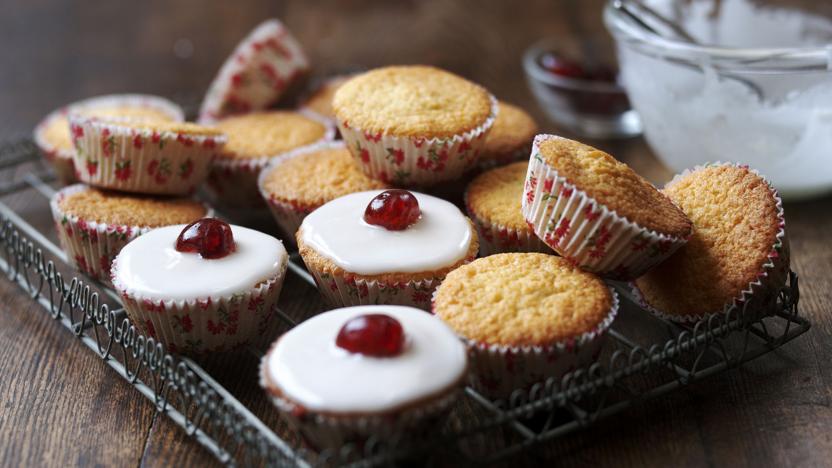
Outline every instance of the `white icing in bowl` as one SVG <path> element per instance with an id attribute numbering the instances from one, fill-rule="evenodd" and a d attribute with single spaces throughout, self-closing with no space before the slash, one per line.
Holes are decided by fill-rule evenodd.
<path id="1" fill-rule="evenodd" d="M 366 275 L 374 275 L 388 273 L 415 273 L 438 270 L 453 265 L 465 257 L 472 241 L 472 229 L 468 220 L 456 206 L 444 200 L 425 194 L 413 192 L 420 205 L 421 217 L 416 223 L 401 231 L 393 231 L 366 223 L 363 219 L 364 212 L 369 202 L 384 190 L 377 190 L 350 194 L 326 203 L 307 216 L 302 223 L 301 232 L 303 242 L 320 254 L 348 272 Z"/>
<path id="2" fill-rule="evenodd" d="M 467 368 L 467 356 L 465 347 L 458 337 L 437 317 L 416 308 L 400 306 L 359 306 L 338 309 L 312 317 L 283 335 L 264 359 L 269 378 L 288 399 L 310 410 L 334 412 L 382 412 L 395 409 L 428 397 L 436 396 L 460 382 Z M 384 313 L 397 319 L 402 325 L 406 338 L 406 344 L 402 354 L 394 357 L 378 358 L 351 353 L 335 345 L 336 339 L 342 325 L 359 314 Z"/>
<path id="3" fill-rule="evenodd" d="M 203 259 L 198 253 L 180 252 L 175 249 L 175 242 L 185 224 L 155 229 L 133 240 L 122 249 L 114 261 L 112 273 L 114 285 L 134 296 L 155 300 L 190 300 L 212 297 L 223 297 L 243 292 L 281 273 L 287 260 L 287 254 L 282 242 L 271 236 L 258 231 L 235 225 L 231 226 L 236 246 L 235 251 L 225 257 L 217 259 Z"/>

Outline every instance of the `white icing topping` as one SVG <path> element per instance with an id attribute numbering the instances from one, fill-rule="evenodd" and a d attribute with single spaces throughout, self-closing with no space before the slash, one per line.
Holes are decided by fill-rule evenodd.
<path id="1" fill-rule="evenodd" d="M 333 310 L 308 319 L 282 336 L 266 357 L 266 367 L 269 377 L 290 400 L 312 410 L 336 412 L 376 412 L 389 410 L 438 394 L 458 382 L 465 371 L 467 362 L 466 349 L 458 337 L 436 316 L 415 308 L 400 306 L 359 306 Z M 336 346 L 336 338 L 342 326 L 352 317 L 372 313 L 383 313 L 398 319 L 406 335 L 406 344 L 402 354 L 394 357 L 378 358 L 349 352 Z"/>
<path id="2" fill-rule="evenodd" d="M 185 225 L 176 225 L 155 229 L 138 237 L 126 245 L 117 256 L 113 268 L 114 282 L 135 296 L 157 300 L 188 300 L 211 297 L 221 297 L 243 292 L 262 282 L 278 275 L 287 261 L 287 253 L 280 240 L 268 235 L 242 226 L 231 225 L 236 246 L 235 251 L 220 259 L 203 259 L 198 253 L 180 252 L 175 249 L 175 242 Z"/>
<path id="3" fill-rule="evenodd" d="M 390 273 L 413 273 L 437 270 L 450 266 L 463 259 L 468 251 L 472 238 L 471 227 L 466 217 L 451 203 L 429 195 L 413 192 L 419 203 L 422 215 L 419 221 L 402 231 L 393 231 L 366 223 L 363 219 L 364 212 L 369 202 L 383 190 L 352 193 L 327 203 L 314 211 L 304 219 L 301 228 L 303 241 L 317 252 L 348 272 L 366 275 Z"/>

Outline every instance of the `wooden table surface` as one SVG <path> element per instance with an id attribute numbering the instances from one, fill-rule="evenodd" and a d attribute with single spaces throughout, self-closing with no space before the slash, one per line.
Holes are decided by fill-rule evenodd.
<path id="1" fill-rule="evenodd" d="M 520 62 L 523 49 L 541 37 L 558 37 L 567 48 L 572 34 L 581 28 L 607 40 L 600 20 L 601 0 L 583 1 L 576 15 L 569 15 L 564 3 L 540 0 L 524 2 L 447 2 L 438 0 L 389 2 L 358 0 L 316 2 L 260 0 L 242 3 L 217 0 L 70 2 L 54 0 L 3 0 L 0 18 L 0 131 L 3 138 L 28 134 L 37 121 L 53 108 L 83 97 L 114 92 L 143 92 L 175 97 L 200 95 L 233 45 L 261 20 L 275 16 L 283 19 L 304 45 L 318 74 L 397 63 L 430 63 L 449 69 L 484 84 L 499 97 L 528 108 L 548 130 L 570 135 L 546 121 L 526 88 Z M 786 205 L 786 214 L 793 255 L 792 267 L 801 275 L 801 310 L 814 323 L 810 333 L 759 360 L 613 417 L 586 431 L 550 444 L 527 461 L 555 461 L 561 465 L 682 466 L 722 465 L 741 466 L 827 466 L 832 452 L 832 297 L 832 197 Z M 215 460 L 129 386 L 7 281 L 0 279 L 0 464 L 13 466 L 112 465 L 211 465 Z M 641 139 L 596 143 L 659 184 L 670 177 Z M 220 380 L 245 391 L 257 392 L 253 369 L 219 365 Z M 301 298 L 298 307 L 317 307 L 316 297 Z"/>

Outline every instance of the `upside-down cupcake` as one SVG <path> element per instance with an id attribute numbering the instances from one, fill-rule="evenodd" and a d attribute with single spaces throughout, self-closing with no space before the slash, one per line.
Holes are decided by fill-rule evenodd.
<path id="1" fill-rule="evenodd" d="M 486 138 L 479 161 L 479 167 L 486 169 L 528 159 L 533 140 L 539 129 L 538 125 L 530 115 L 520 108 L 505 102 L 499 101 L 499 112 L 491 130 Z"/>
<path id="2" fill-rule="evenodd" d="M 91 116 L 130 119 L 173 121 L 183 121 L 183 111 L 179 106 L 158 96 L 132 94 L 99 96 L 76 102 L 51 112 L 35 127 L 34 140 L 62 183 L 69 184 L 76 180 L 73 156 L 75 151 L 70 133 L 68 117 L 68 113 L 79 113 Z"/>
<path id="3" fill-rule="evenodd" d="M 236 349 L 251 342 L 272 329 L 271 324 L 287 266 L 287 253 L 281 242 L 273 237 L 251 229 L 230 225 L 214 218 L 204 218 L 187 225 L 168 226 L 153 230 L 133 240 L 123 248 L 112 263 L 112 282 L 131 321 L 147 335 L 162 343 L 172 351 L 193 354 Z"/>
<path id="4" fill-rule="evenodd" d="M 550 378 L 558 379 L 571 370 L 590 364 L 599 352 L 603 337 L 617 314 L 618 302 L 617 295 L 593 274 L 581 270 L 564 258 L 540 253 L 504 253 L 478 259 L 449 273 L 434 295 L 433 312 L 450 326 L 467 344 L 471 361 L 471 381 L 474 386 L 493 398 L 506 398 L 516 389 L 527 389 Z"/>
<path id="5" fill-rule="evenodd" d="M 587 145 L 552 135 L 538 135 L 534 141 L 522 201 L 523 215 L 537 236 L 559 254 L 585 269 L 610 279 L 625 280 L 636 278 L 669 256 L 685 243 L 691 232 L 691 222 L 679 208 L 665 195 L 627 166 L 606 153 Z"/>
<path id="6" fill-rule="evenodd" d="M 768 311 L 768 307 L 776 298 L 788 275 L 789 265 L 789 249 L 781 200 L 771 185 L 757 173 L 747 167 L 730 164 L 718 164 L 687 171 L 673 179 L 663 190 L 692 219 L 694 230 L 689 242 L 664 262 L 634 282 L 636 296 L 642 305 L 662 317 L 676 321 L 695 321 L 716 313 L 727 313 L 735 308 L 745 308 L 747 319 Z"/>
<path id="7" fill-rule="evenodd" d="M 489 170 L 475 177 L 468 186 L 465 195 L 465 203 L 468 214 L 476 226 L 479 237 L 481 256 L 504 252 L 533 252 L 554 253 L 545 243 L 536 236 L 525 220 L 521 208 L 521 202 L 528 163 L 519 162 Z"/>
<path id="8" fill-rule="evenodd" d="M 356 76 L 345 83 L 337 90 L 332 103 L 340 131 L 350 150 L 363 169 L 370 177 L 400 186 L 427 186 L 458 178 L 477 163 L 481 148 L 497 114 L 497 102 L 485 89 L 451 73 L 429 66 L 395 66 L 377 69 Z"/>
<path id="9" fill-rule="evenodd" d="M 71 134 L 75 147 L 74 160 L 79 180 L 97 187 L 134 193 L 164 195 L 190 195 L 207 177 L 211 162 L 226 140 L 225 136 L 215 129 L 190 123 L 138 120 L 124 120 L 116 118 L 100 118 L 72 113 L 69 117 Z"/>
<path id="10" fill-rule="evenodd" d="M 350 305 L 383 304 L 409 305 L 429 310 L 431 295 L 447 273 L 475 258 L 478 250 L 477 234 L 472 224 L 452 203 L 427 195 L 394 188 L 394 190 L 361 192 L 343 196 L 321 206 L 306 217 L 296 235 L 299 250 L 305 264 L 315 279 L 321 294 L 331 303 L 338 306 Z"/>
<path id="11" fill-rule="evenodd" d="M 110 286 L 110 271 L 112 260 L 124 246 L 133 239 L 155 228 L 170 225 L 188 223 L 211 214 L 210 210 L 199 202 L 184 198 L 156 198 L 144 196 L 136 196 L 104 191 L 81 184 L 75 184 L 58 191 L 49 203 L 56 226 L 59 240 L 69 260 L 75 267 L 89 276 Z"/>
<path id="12" fill-rule="evenodd" d="M 344 143 L 339 141 L 322 143 L 305 147 L 272 161 L 268 167 L 261 172 L 258 184 L 262 196 L 266 201 L 277 223 L 288 238 L 294 241 L 294 237 L 305 216 L 324 204 L 341 196 L 357 192 L 386 188 L 382 182 L 367 177 L 355 164 Z"/>
<path id="13" fill-rule="evenodd" d="M 210 123 L 230 115 L 247 113 L 264 109 L 275 103 L 307 73 L 309 67 L 308 61 L 299 43 L 283 24 L 275 18 L 262 23 L 249 34 L 236 48 L 223 65 L 209 88 L 200 108 L 199 122 Z"/>
<path id="14" fill-rule="evenodd" d="M 318 448 L 340 448 L 346 442 L 363 443 L 370 437 L 400 445 L 432 433 L 433 424 L 449 410 L 465 380 L 467 360 L 465 347 L 449 328 L 436 317 L 414 308 L 398 306 L 371 306 L 338 309 L 320 314 L 300 324 L 279 338 L 260 363 L 260 382 L 274 403 L 311 444 Z"/>
<path id="15" fill-rule="evenodd" d="M 321 117 L 309 112 L 277 111 L 270 111 L 230 117 L 217 123 L 215 128 L 228 135 L 228 142 L 219 154 L 213 164 L 207 187 L 215 204 L 229 209 L 252 209 L 265 208 L 257 183 L 260 173 L 272 159 L 304 146 L 333 139 L 334 127 Z"/>

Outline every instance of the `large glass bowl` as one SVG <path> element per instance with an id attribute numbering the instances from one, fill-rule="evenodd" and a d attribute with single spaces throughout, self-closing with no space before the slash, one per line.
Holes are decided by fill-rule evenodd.
<path id="1" fill-rule="evenodd" d="M 730 161 L 748 164 L 771 180 L 785 199 L 805 198 L 832 191 L 832 23 L 825 12 L 810 13 L 773 7 L 757 0 L 688 1 L 656 0 L 645 2 L 668 18 L 678 21 L 702 44 L 721 44 L 717 46 L 707 46 L 666 39 L 639 25 L 609 3 L 604 12 L 605 23 L 615 39 L 622 79 L 632 103 L 641 118 L 647 142 L 663 162 L 676 172 L 708 162 Z"/>

